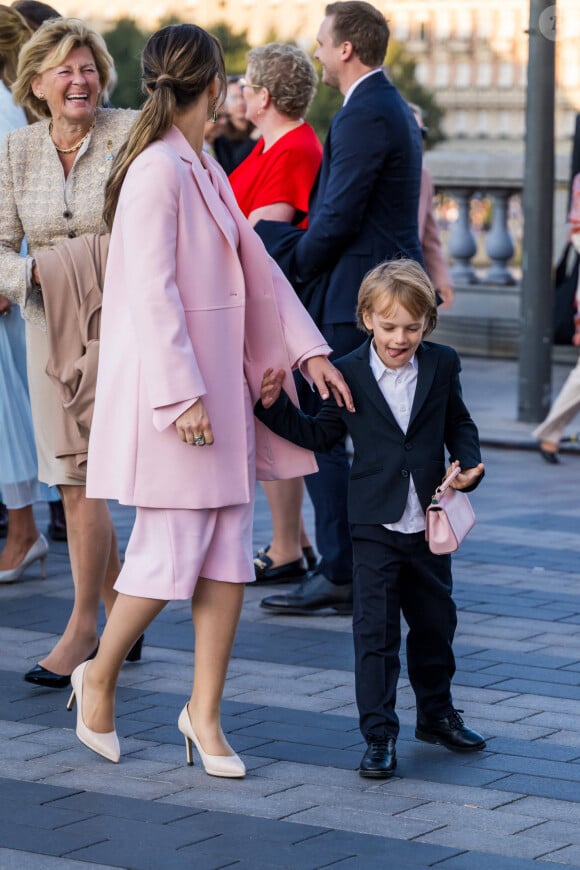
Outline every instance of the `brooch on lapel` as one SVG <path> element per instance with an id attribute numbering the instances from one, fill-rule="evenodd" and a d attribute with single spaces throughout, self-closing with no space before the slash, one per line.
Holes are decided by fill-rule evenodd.
<path id="1" fill-rule="evenodd" d="M 113 150 L 113 142 L 111 138 L 107 140 L 106 148 L 107 152 L 105 157 L 105 161 L 109 162 L 113 161 L 114 157 Z M 101 173 L 105 172 L 107 168 L 106 166 L 101 166 L 98 171 Z"/>

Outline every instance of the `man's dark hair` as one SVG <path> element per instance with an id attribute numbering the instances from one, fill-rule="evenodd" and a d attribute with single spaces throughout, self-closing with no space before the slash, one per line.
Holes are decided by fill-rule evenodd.
<path id="1" fill-rule="evenodd" d="M 27 22 L 34 31 L 47 19 L 63 17 L 55 9 L 48 4 L 34 0 L 16 0 L 12 3 L 12 7 L 18 11 Z"/>
<path id="2" fill-rule="evenodd" d="M 359 60 L 366 66 L 374 68 L 382 65 L 386 54 L 390 32 L 386 20 L 378 9 L 363 0 L 344 0 L 344 2 L 333 2 L 326 6 L 325 14 L 333 18 L 332 28 L 334 45 L 338 45 L 346 41 L 350 42 Z"/>

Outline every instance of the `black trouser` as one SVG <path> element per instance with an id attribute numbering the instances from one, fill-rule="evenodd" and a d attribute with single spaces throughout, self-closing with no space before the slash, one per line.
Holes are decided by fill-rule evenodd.
<path id="1" fill-rule="evenodd" d="M 354 599 L 353 624 L 355 655 L 355 684 L 361 731 L 366 740 L 372 735 L 398 737 L 399 724 L 395 709 L 397 683 L 400 671 L 401 612 L 409 628 L 406 645 L 409 680 L 416 696 L 417 712 L 433 719 L 444 716 L 452 709 L 451 681 L 455 671 L 452 643 L 457 622 L 455 605 L 452 598 L 451 557 L 431 554 L 422 532 L 409 535 L 391 531 L 379 525 L 352 524 L 351 529 L 354 558 Z"/>

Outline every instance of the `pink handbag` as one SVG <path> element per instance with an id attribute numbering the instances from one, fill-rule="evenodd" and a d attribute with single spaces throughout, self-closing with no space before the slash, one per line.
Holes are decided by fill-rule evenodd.
<path id="1" fill-rule="evenodd" d="M 461 472 L 461 468 L 457 467 L 436 490 L 426 512 L 426 521 L 425 536 L 431 552 L 435 554 L 448 554 L 456 551 L 463 540 L 475 524 L 475 516 L 469 500 L 466 494 L 449 486 L 452 480 Z"/>

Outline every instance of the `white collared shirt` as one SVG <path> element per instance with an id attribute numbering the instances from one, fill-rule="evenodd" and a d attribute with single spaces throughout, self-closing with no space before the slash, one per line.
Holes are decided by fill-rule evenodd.
<path id="1" fill-rule="evenodd" d="M 404 367 L 395 369 L 388 368 L 380 359 L 371 341 L 369 363 L 374 377 L 396 421 L 405 434 L 408 426 L 417 383 L 418 365 L 415 354 Z M 419 532 L 425 529 L 425 516 L 417 494 L 412 476 L 410 476 L 408 497 L 402 516 L 397 522 L 383 525 L 387 529 L 407 534 Z"/>
<path id="2" fill-rule="evenodd" d="M 384 73 L 383 67 L 378 67 L 376 68 L 361 76 L 361 77 L 351 84 L 344 97 L 343 108 L 347 103 L 355 89 L 366 79 L 375 74 L 379 72 Z"/>

